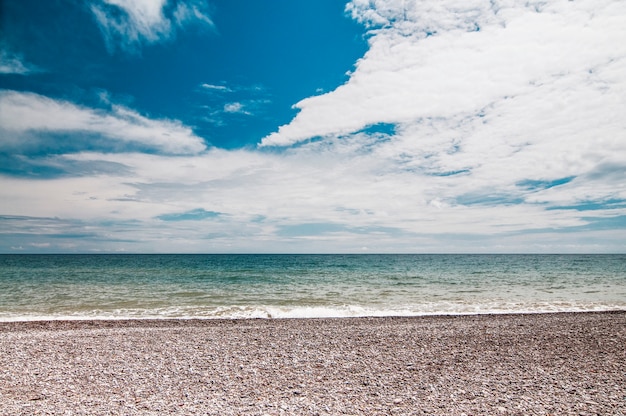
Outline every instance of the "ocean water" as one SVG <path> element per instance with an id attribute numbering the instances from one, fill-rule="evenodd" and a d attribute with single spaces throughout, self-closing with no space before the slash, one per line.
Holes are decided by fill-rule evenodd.
<path id="1" fill-rule="evenodd" d="M 626 255 L 238 255 L 99 255 L 0 255 L 0 320 L 168 318 L 270 318 L 370 316 L 408 316 L 444 314 L 506 313 L 626 310 Z"/>

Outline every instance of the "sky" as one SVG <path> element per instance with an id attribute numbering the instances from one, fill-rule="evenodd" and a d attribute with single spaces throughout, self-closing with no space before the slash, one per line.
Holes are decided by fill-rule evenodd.
<path id="1" fill-rule="evenodd" d="M 0 0 L 0 253 L 612 253 L 626 253 L 626 4 L 621 0 L 269 0 Z"/>

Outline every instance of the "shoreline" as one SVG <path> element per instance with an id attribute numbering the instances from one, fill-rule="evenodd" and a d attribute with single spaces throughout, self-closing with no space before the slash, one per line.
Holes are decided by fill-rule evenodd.
<path id="1" fill-rule="evenodd" d="M 207 414 L 211 415 L 348 414 L 626 414 L 626 311 L 575 312 L 380 317 L 244 319 L 166 319 L 22 321 L 0 322 L 0 413 L 7 414 L 156 414 Z"/>
<path id="2" fill-rule="evenodd" d="M 500 310 L 488 311 L 456 312 L 441 312 L 406 314 L 388 314 L 380 313 L 374 314 L 338 315 L 291 315 L 287 314 L 274 316 L 270 314 L 255 316 L 211 316 L 195 315 L 174 316 L 162 315 L 131 316 L 102 315 L 98 316 L 78 315 L 48 315 L 24 317 L 8 317 L 0 318 L 0 325 L 13 323 L 68 322 L 98 322 L 103 321 L 120 322 L 143 321 L 219 321 L 242 320 L 284 320 L 315 319 L 319 320 L 330 319 L 357 319 L 380 318 L 430 318 L 464 316 L 491 316 L 560 314 L 613 313 L 626 313 L 626 308 L 621 307 L 603 308 L 594 309 L 590 308 L 569 310 L 549 309 Z"/>
<path id="3" fill-rule="evenodd" d="M 456 313 L 440 313 L 409 315 L 366 315 L 344 316 L 326 316 L 262 317 L 195 317 L 191 316 L 177 317 L 108 317 L 76 317 L 64 316 L 57 318 L 10 319 L 6 320 L 0 320 L 0 334 L 3 330 L 3 326 L 13 324 L 22 325 L 51 323 L 97 323 L 104 322 L 114 326 L 118 324 L 142 323 L 147 324 L 153 322 L 167 323 L 190 322 L 218 322 L 241 321 L 281 321 L 316 320 L 321 321 L 325 320 L 398 319 L 431 319 L 465 317 L 505 317 L 547 315 L 607 314 L 626 314 L 626 309 L 616 309 L 601 310 L 582 310 L 526 311 L 478 312 Z"/>

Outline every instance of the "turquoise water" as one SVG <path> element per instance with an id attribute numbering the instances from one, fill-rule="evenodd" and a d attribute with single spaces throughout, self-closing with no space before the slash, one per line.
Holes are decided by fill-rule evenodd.
<path id="1" fill-rule="evenodd" d="M 402 316 L 442 314 L 505 313 L 572 311 L 626 310 L 626 255 L 0 255 L 0 320 L 110 318 L 252 318 L 371 316 Z"/>

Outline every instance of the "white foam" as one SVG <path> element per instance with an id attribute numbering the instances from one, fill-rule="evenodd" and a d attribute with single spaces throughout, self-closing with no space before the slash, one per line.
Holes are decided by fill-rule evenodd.
<path id="1" fill-rule="evenodd" d="M 212 307 L 175 307 L 152 309 L 135 309 L 97 310 L 69 313 L 18 313 L 4 312 L 0 313 L 0 322 L 55 320 L 116 320 L 139 319 L 277 319 L 300 318 L 337 318 L 360 317 L 400 317 L 446 315 L 507 314 L 572 312 L 594 312 L 626 310 L 626 303 L 581 303 L 567 302 L 509 303 L 497 302 L 476 304 L 447 302 L 440 302 L 394 307 L 384 307 L 368 305 L 310 306 L 280 306 L 276 305 L 246 306 L 239 305 Z"/>

